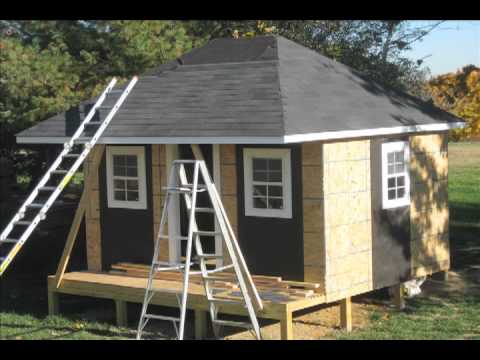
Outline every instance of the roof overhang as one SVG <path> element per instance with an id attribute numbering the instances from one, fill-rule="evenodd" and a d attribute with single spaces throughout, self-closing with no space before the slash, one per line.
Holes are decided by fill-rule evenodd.
<path id="1" fill-rule="evenodd" d="M 315 133 L 295 134 L 290 135 L 265 137 L 245 136 L 230 137 L 226 136 L 205 137 L 103 137 L 99 139 L 98 143 L 103 144 L 283 144 L 346 139 L 371 137 L 412 133 L 427 132 L 446 131 L 465 127 L 465 122 L 432 124 L 401 126 L 397 127 L 351 130 L 336 131 Z M 17 137 L 17 143 L 26 144 L 64 144 L 70 137 Z"/>

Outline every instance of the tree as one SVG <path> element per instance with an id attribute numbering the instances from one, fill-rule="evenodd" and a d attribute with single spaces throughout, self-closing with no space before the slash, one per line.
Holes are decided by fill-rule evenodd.
<path id="1" fill-rule="evenodd" d="M 0 21 L 0 122 L 2 147 L 14 148 L 14 133 L 54 114 L 65 110 L 82 100 L 95 95 L 103 89 L 108 79 L 113 76 L 125 78 L 178 56 L 191 48 L 191 42 L 182 24 L 174 21 Z"/>
<path id="2" fill-rule="evenodd" d="M 427 85 L 427 89 L 430 93 L 433 101 L 436 105 L 446 110 L 467 121 L 467 125 L 465 129 L 461 129 L 453 131 L 453 138 L 458 140 L 471 137 L 473 135 L 480 134 L 480 68 L 473 65 L 469 65 L 454 73 L 449 73 L 438 76 L 430 80 Z"/>

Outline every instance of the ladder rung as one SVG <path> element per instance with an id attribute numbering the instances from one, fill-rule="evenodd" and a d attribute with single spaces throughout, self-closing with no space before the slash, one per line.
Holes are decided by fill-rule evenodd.
<path id="1" fill-rule="evenodd" d="M 89 137 L 80 137 L 76 139 L 75 138 L 74 142 L 79 142 L 83 143 L 88 142 L 92 139 Z"/>
<path id="2" fill-rule="evenodd" d="M 45 205 L 44 204 L 38 203 L 30 203 L 32 204 L 28 204 L 27 207 L 36 208 L 41 208 Z"/>
<path id="3" fill-rule="evenodd" d="M 77 154 L 69 153 L 71 154 L 66 154 L 62 157 L 67 158 L 75 158 L 80 157 L 81 154 Z"/>
<path id="4" fill-rule="evenodd" d="M 200 236 L 209 236 L 213 237 L 219 235 L 221 235 L 221 232 L 211 231 L 195 231 L 194 233 Z"/>
<path id="5" fill-rule="evenodd" d="M 221 304 L 231 304 L 244 305 L 244 302 L 236 300 L 229 299 L 215 298 L 208 298 L 208 301 L 211 302 Z"/>
<path id="6" fill-rule="evenodd" d="M 20 240 L 19 239 L 7 238 L 0 243 L 16 243 Z"/>
<path id="7" fill-rule="evenodd" d="M 58 170 L 54 170 L 53 169 L 52 174 L 64 174 L 68 173 L 68 170 L 60 169 L 56 169 Z"/>
<path id="8" fill-rule="evenodd" d="M 232 283 L 235 282 L 228 278 L 219 276 L 212 276 L 208 275 L 201 277 L 205 280 L 210 281 L 219 281 Z"/>
<path id="9" fill-rule="evenodd" d="M 168 316 L 159 315 L 149 314 L 145 314 L 145 316 L 144 317 L 148 319 L 162 320 L 169 321 L 179 322 L 180 320 L 179 318 Z"/>
<path id="10" fill-rule="evenodd" d="M 87 123 L 86 122 L 85 126 L 92 125 L 90 126 L 96 125 L 94 126 L 102 124 L 102 121 L 91 121 Z"/>
<path id="11" fill-rule="evenodd" d="M 107 105 L 109 106 L 98 106 L 97 109 L 111 109 L 115 106 Z"/>
<path id="12" fill-rule="evenodd" d="M 16 221 L 15 224 L 18 225 L 27 226 L 33 223 L 32 221 Z"/>
<path id="13" fill-rule="evenodd" d="M 126 90 L 124 89 L 112 89 L 114 90 L 110 90 L 107 94 L 107 95 L 110 94 L 118 93 L 122 93 Z"/>
<path id="14" fill-rule="evenodd" d="M 197 207 L 196 210 L 197 212 L 202 213 L 214 213 L 214 209 L 212 208 L 201 207 Z"/>
<path id="15" fill-rule="evenodd" d="M 253 329 L 253 326 L 249 323 L 242 322 L 236 321 L 223 320 L 217 319 L 215 319 L 211 322 L 217 325 L 223 326 L 240 327 L 240 328 Z"/>
<path id="16" fill-rule="evenodd" d="M 43 186 L 45 187 L 41 187 L 37 190 L 42 191 L 53 191 L 57 188 L 56 187 L 50 186 Z"/>
<path id="17" fill-rule="evenodd" d="M 223 255 L 212 254 L 208 254 L 204 253 L 205 254 L 197 254 L 196 256 L 200 258 L 209 259 L 223 259 Z"/>

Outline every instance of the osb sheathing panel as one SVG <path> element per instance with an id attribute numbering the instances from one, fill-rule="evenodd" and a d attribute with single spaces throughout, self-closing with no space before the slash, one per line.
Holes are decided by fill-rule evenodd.
<path id="1" fill-rule="evenodd" d="M 167 181 L 166 176 L 166 154 L 165 145 L 161 144 L 152 145 L 152 185 L 153 207 L 153 241 L 155 241 L 158 235 L 159 226 L 164 203 L 164 197 L 162 191 L 162 187 L 166 186 Z M 159 260 L 164 261 L 169 261 L 169 244 L 168 239 L 160 239 L 159 256 Z M 165 229 L 165 233 L 168 234 L 168 225 L 166 221 Z"/>
<path id="2" fill-rule="evenodd" d="M 99 171 L 99 167 L 101 159 L 100 153 L 101 155 L 105 149 L 104 145 L 96 145 L 89 154 L 84 164 L 84 182 L 89 184 L 90 192 L 88 195 L 88 202 L 85 213 L 86 235 L 87 269 L 93 271 L 102 271 L 101 250 L 101 234 L 100 211 Z"/>
<path id="3" fill-rule="evenodd" d="M 370 172 L 370 140 L 365 140 L 329 143 L 323 144 L 324 198 L 325 269 L 325 289 L 327 301 L 335 301 L 350 296 L 373 290 L 372 275 L 372 240 L 371 207 Z"/>
<path id="4" fill-rule="evenodd" d="M 449 221 L 448 198 L 448 161 L 447 134 L 429 134 L 410 136 L 411 160 L 411 176 L 412 180 L 410 217 L 411 227 L 412 276 L 422 276 L 431 274 L 438 271 L 447 270 L 450 266 L 450 254 L 448 229 Z"/>
<path id="5" fill-rule="evenodd" d="M 324 224 L 323 191 L 323 185 L 322 142 L 310 142 L 302 144 L 302 157 L 303 221 L 304 275 L 304 281 L 320 283 L 324 288 L 325 276 L 325 247 Z"/>
<path id="6" fill-rule="evenodd" d="M 236 147 L 232 144 L 220 144 L 221 189 L 220 190 L 223 204 L 233 230 L 238 240 L 238 212 L 237 208 L 238 204 L 237 183 Z M 222 247 L 224 264 L 230 264 L 231 261 L 224 243 L 222 241 Z"/>

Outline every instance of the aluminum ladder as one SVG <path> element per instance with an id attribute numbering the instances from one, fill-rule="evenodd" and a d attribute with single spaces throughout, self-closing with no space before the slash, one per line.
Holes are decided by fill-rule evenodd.
<path id="1" fill-rule="evenodd" d="M 92 107 L 71 138 L 64 144 L 64 148 L 5 228 L 0 236 L 0 249 L 6 256 L 0 256 L 0 276 L 3 274 L 24 244 L 41 221 L 45 219 L 48 211 L 84 161 L 115 115 L 137 82 L 138 77 L 134 76 L 124 89 L 114 89 L 117 79 L 113 78 Z M 103 120 L 94 120 L 95 113 L 100 115 L 102 108 L 109 112 Z M 110 99 L 114 103 L 108 107 L 103 105 L 105 101 L 110 102 Z M 116 94 L 120 96 L 112 97 Z"/>
<path id="2" fill-rule="evenodd" d="M 223 326 L 228 326 L 245 328 L 253 331 L 257 339 L 261 339 L 260 329 L 256 315 L 256 310 L 263 310 L 263 305 L 257 290 L 253 282 L 220 199 L 203 160 L 175 160 L 172 164 L 165 198 L 158 234 L 155 245 L 153 259 L 149 274 L 143 305 L 137 332 L 137 339 L 141 339 L 143 330 L 150 319 L 172 321 L 179 340 L 183 340 L 185 326 L 189 280 L 190 275 L 201 274 L 215 336 L 219 338 L 219 329 Z M 175 194 L 183 196 L 189 217 L 188 228 L 188 233 L 186 237 L 176 236 L 177 240 L 187 240 L 185 263 L 172 263 L 159 261 L 159 249 L 161 240 L 170 238 L 164 232 L 169 202 Z M 180 316 L 176 317 L 148 314 L 147 309 L 156 291 L 153 280 L 158 272 L 171 270 L 183 272 L 183 285 L 182 294 L 176 294 L 180 310 Z M 220 234 L 233 264 L 211 270 L 207 270 L 207 261 L 223 257 L 216 254 L 210 254 L 203 251 L 201 236 L 212 237 Z M 225 278 L 215 277 L 215 273 L 232 268 L 240 290 L 241 300 L 220 298 L 214 295 L 212 283 Z M 236 321 L 222 320 L 218 318 L 219 307 L 223 305 L 240 305 L 246 307 L 250 323 Z M 208 231 L 202 231 L 197 228 L 196 213 L 213 213 L 219 225 L 220 232 Z M 198 192 L 207 192 L 212 208 L 203 208 L 197 207 L 197 196 Z M 196 254 L 201 271 L 191 271 L 192 261 L 192 248 L 195 244 Z M 185 165 L 193 166 L 193 181 L 188 183 Z M 200 185 L 199 180 L 200 174 L 203 179 L 204 183 Z"/>

